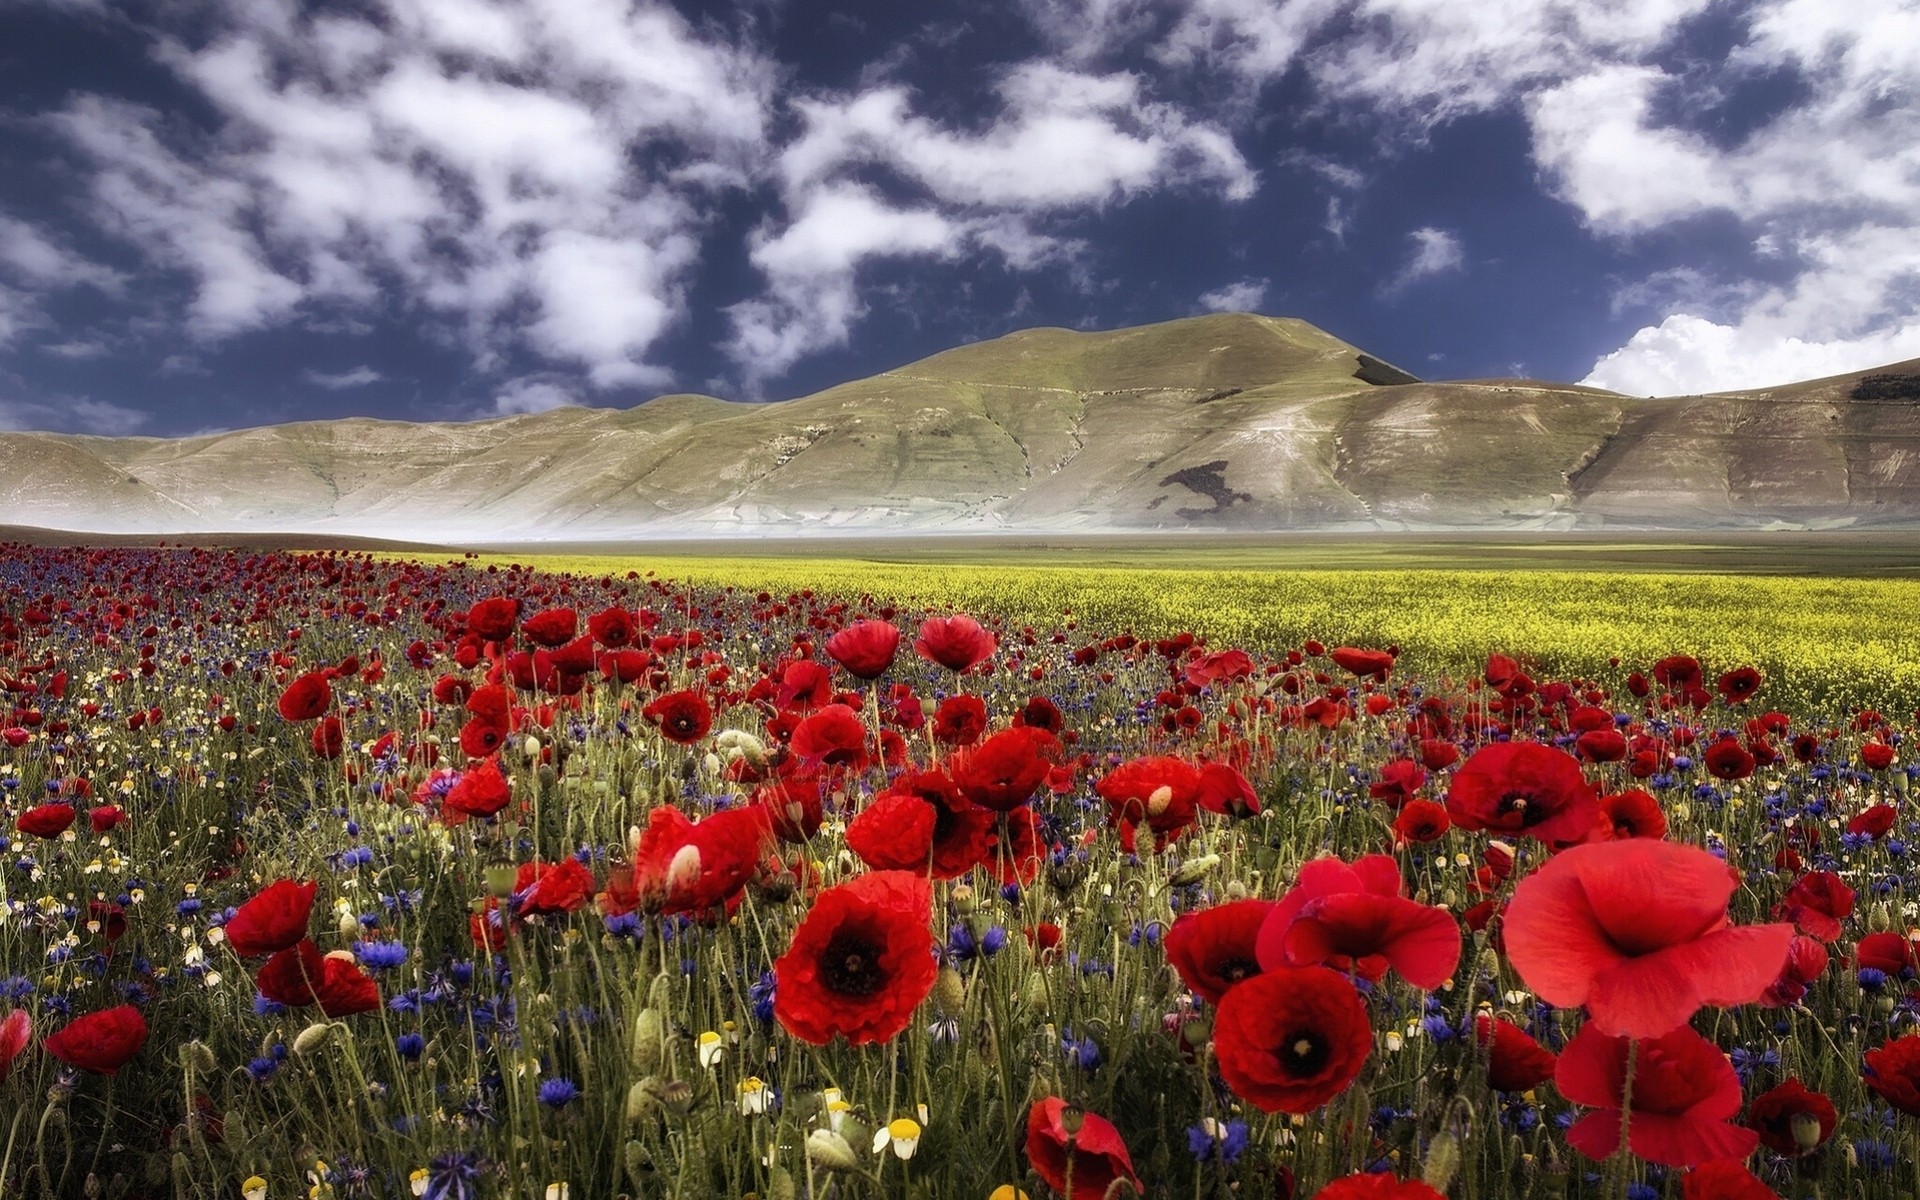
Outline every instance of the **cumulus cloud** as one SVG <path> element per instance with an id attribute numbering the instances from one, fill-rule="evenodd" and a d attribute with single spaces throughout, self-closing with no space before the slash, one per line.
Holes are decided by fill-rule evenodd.
<path id="1" fill-rule="evenodd" d="M 342 390 L 360 387 L 381 381 L 386 376 L 371 367 L 363 365 L 343 372 L 329 373 L 312 370 L 305 371 L 303 376 L 308 382 L 329 390 Z"/>
<path id="2" fill-rule="evenodd" d="M 1199 305 L 1205 310 L 1211 312 L 1258 312 L 1263 304 L 1271 281 L 1263 279 L 1245 279 L 1202 294 L 1198 299 Z"/>
<path id="3" fill-rule="evenodd" d="M 744 185 L 764 152 L 777 68 L 762 52 L 687 21 L 660 0 L 386 0 L 369 13 L 306 12 L 292 5 L 222 0 L 205 42 L 163 41 L 158 56 L 213 107 L 219 125 L 201 136 L 147 107 L 81 94 L 47 122 L 90 165 L 89 208 L 99 224 L 187 283 L 186 330 L 205 342 L 292 322 L 333 325 L 404 309 L 425 313 L 468 347 L 478 368 L 492 371 L 515 344 L 580 371 L 600 388 L 659 383 L 667 375 L 648 355 L 685 310 L 686 273 L 696 259 L 712 189 Z"/>
<path id="4" fill-rule="evenodd" d="M 576 406 L 581 402 L 556 379 L 544 377 L 521 377 L 510 381 L 495 393 L 492 412 L 496 415 L 520 415 L 540 413 L 563 407 Z"/>
<path id="5" fill-rule="evenodd" d="M 1138 77 L 1127 72 L 1090 73 L 1049 61 L 1031 61 L 1010 67 L 995 84 L 1000 109 L 982 129 L 957 129 L 915 112 L 913 95 L 901 85 L 879 85 L 847 95 L 796 100 L 803 131 L 778 154 L 776 170 L 787 218 L 765 222 L 754 234 L 749 257 L 769 283 L 763 296 L 732 306 L 728 351 L 753 390 L 806 355 L 844 342 L 866 309 L 857 284 L 861 265 L 878 258 L 952 260 L 964 254 L 994 253 L 1019 270 L 1072 257 L 1079 245 L 1048 230 L 1050 218 L 1093 211 L 1150 191 L 1176 187 L 1208 190 L 1232 202 L 1252 196 L 1258 180 L 1224 127 L 1194 119 L 1176 106 L 1149 100 Z M 892 197 L 857 178 L 863 170 L 882 167 L 906 186 Z"/>

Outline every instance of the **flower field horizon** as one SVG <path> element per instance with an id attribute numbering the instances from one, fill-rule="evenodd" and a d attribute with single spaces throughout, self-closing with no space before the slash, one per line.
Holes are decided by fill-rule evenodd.
<path id="1" fill-rule="evenodd" d="M 1920 911 L 1915 861 L 1920 582 L 1571 572 L 1193 570 L 691 558 L 425 561 L 365 554 L 9 547 L 0 561 L 0 815 L 0 1192 L 9 1197 L 759 1197 L 1190 1197 L 1727 1199 L 1920 1195 Z"/>

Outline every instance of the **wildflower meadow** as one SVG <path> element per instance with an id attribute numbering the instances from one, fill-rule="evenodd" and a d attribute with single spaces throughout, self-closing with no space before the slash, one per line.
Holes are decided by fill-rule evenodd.
<path id="1" fill-rule="evenodd" d="M 559 569 L 356 554 L 6 547 L 0 569 L 0 1193 L 10 1198 L 912 1198 L 975 1200 L 1185 1198 L 1742 1200 L 1920 1196 L 1920 869 L 1914 805 L 1918 588 L 1902 581 L 1711 581 L 1635 593 L 1620 581 L 1427 575 L 1356 604 L 1297 581 L 1286 615 L 1257 579 L 1215 585 L 1212 603 L 1170 602 L 1167 579 L 921 578 L 736 565 L 728 577 L 596 560 Z"/>

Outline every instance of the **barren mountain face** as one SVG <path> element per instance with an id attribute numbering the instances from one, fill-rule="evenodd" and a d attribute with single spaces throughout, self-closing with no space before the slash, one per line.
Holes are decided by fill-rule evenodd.
<path id="1" fill-rule="evenodd" d="M 440 541 L 583 540 L 762 533 L 1493 528 L 1683 528 L 1824 527 L 1920 522 L 1920 362 L 1760 391 L 1653 400 L 1525 379 L 1427 384 L 1300 321 L 1227 313 L 1099 334 L 1039 328 L 968 346 L 804 398 L 760 405 L 674 394 L 625 410 L 578 408 L 464 424 L 318 421 L 176 440 L 0 434 L 0 480 L 7 523 L 106 533 L 313 532 Z"/>

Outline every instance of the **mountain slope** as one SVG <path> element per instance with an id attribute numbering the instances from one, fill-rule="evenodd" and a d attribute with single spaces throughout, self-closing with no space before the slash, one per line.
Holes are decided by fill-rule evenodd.
<path id="1" fill-rule="evenodd" d="M 0 435 L 0 500 L 9 523 L 116 533 L 303 532 L 456 541 L 696 536 L 743 532 L 1387 528 L 1825 526 L 1920 522 L 1920 362 L 1776 388 L 1672 399 L 1645 399 L 1525 379 L 1424 383 L 1301 321 L 1227 313 L 1101 334 L 1038 328 L 963 347 L 793 401 L 751 405 L 692 395 L 665 396 L 627 410 L 577 408 L 470 423 L 412 424 L 359 419 L 289 424 L 186 439 L 101 438 L 32 433 Z"/>

